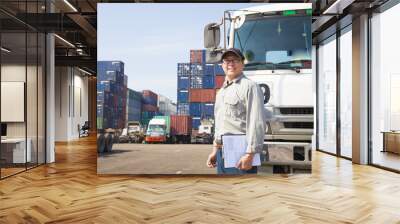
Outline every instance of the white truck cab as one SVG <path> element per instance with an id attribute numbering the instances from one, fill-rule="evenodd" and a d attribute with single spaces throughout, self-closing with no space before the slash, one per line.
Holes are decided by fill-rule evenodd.
<path id="1" fill-rule="evenodd" d="M 284 4 L 268 4 L 237 10 L 225 11 L 223 19 L 221 24 L 211 23 L 206 26 L 204 32 L 205 36 L 204 45 L 207 50 L 206 57 L 207 63 L 218 63 L 224 49 L 233 47 L 241 50 L 245 57 L 244 75 L 258 83 L 264 93 L 264 101 L 268 119 L 265 140 L 270 152 L 280 142 L 284 143 L 291 142 L 290 148 L 296 147 L 296 141 L 299 147 L 303 147 L 304 143 L 311 143 L 314 125 L 314 104 L 312 70 L 311 66 L 312 50 L 311 25 L 312 5 L 308 3 L 288 3 Z M 224 47 L 219 47 L 220 28 L 223 24 L 224 30 Z M 291 150 L 292 154 L 297 150 Z M 309 153 L 303 153 L 305 157 Z"/>

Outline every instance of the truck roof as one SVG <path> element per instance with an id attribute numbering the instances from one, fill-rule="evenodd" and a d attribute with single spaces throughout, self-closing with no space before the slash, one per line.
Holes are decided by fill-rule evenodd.
<path id="1" fill-rule="evenodd" d="M 268 3 L 260 6 L 255 6 L 247 8 L 243 8 L 243 9 L 237 11 L 233 11 L 232 16 L 234 18 L 238 16 L 244 15 L 253 14 L 256 12 L 270 12 L 287 10 L 306 9 L 312 9 L 312 4 L 310 3 L 288 3 L 284 4 L 278 3 L 280 4 L 272 3 Z"/>
<path id="2" fill-rule="evenodd" d="M 150 120 L 149 125 L 165 125 L 166 123 L 164 119 L 154 118 Z"/>

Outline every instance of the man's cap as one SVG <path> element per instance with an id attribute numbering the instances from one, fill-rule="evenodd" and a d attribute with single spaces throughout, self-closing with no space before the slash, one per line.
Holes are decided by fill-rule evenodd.
<path id="1" fill-rule="evenodd" d="M 227 54 L 232 53 L 236 55 L 238 57 L 243 61 L 245 58 L 241 51 L 239 49 L 235 48 L 230 48 L 228 49 L 222 54 L 221 59 L 222 60 Z"/>

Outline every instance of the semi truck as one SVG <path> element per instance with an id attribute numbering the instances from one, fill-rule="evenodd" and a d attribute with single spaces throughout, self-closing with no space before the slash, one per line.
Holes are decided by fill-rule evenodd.
<path id="1" fill-rule="evenodd" d="M 225 11 L 221 23 L 211 23 L 206 25 L 204 29 L 204 46 L 206 50 L 206 63 L 219 63 L 223 51 L 228 48 L 239 48 L 245 56 L 244 69 L 244 75 L 258 83 L 263 91 L 264 95 L 264 102 L 268 119 L 264 147 L 265 160 L 262 164 L 279 165 L 286 164 L 288 169 L 299 168 L 311 169 L 311 143 L 314 127 L 314 111 L 313 84 L 311 64 L 311 52 L 312 48 L 311 37 L 311 26 L 312 6 L 308 3 L 289 3 L 285 4 L 268 4 L 237 10 L 231 10 Z M 220 46 L 221 32 L 223 26 L 223 47 Z"/>
<path id="2" fill-rule="evenodd" d="M 184 115 L 170 115 L 168 116 L 156 116 L 150 120 L 147 129 L 145 139 L 145 143 L 190 143 L 191 138 L 192 120 L 190 116 Z"/>

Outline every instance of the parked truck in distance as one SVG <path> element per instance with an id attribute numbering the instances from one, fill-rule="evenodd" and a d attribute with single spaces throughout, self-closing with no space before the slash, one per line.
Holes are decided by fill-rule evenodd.
<path id="1" fill-rule="evenodd" d="M 140 123 L 139 121 L 129 121 L 127 125 L 127 134 L 129 137 L 129 142 L 132 143 L 139 143 L 143 142 L 144 138 L 145 137 L 143 128 Z"/>
<path id="2" fill-rule="evenodd" d="M 145 143 L 190 143 L 191 137 L 191 127 L 192 121 L 190 116 L 184 115 L 171 115 L 169 116 L 156 116 L 152 119 L 150 121 L 147 128 L 145 139 Z"/>
<path id="3" fill-rule="evenodd" d="M 212 120 L 204 119 L 206 120 L 202 120 L 198 130 L 195 134 L 192 133 L 191 143 L 197 143 L 210 144 L 213 142 L 214 130 L 214 125 Z"/>

